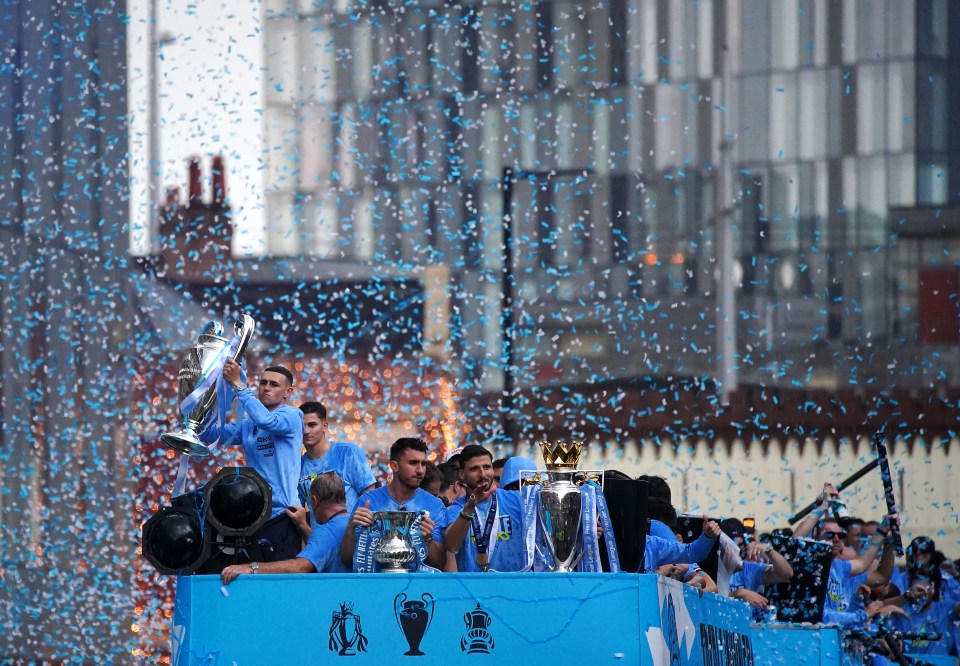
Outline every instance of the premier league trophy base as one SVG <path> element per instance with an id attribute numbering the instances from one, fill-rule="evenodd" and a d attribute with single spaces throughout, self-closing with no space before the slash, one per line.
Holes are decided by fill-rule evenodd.
<path id="1" fill-rule="evenodd" d="M 717 664 L 740 666 L 799 663 L 834 664 L 841 665 L 838 632 L 831 628 L 810 628 L 791 631 L 793 649 L 780 652 L 775 628 L 767 628 L 761 641 L 751 626 L 746 604 L 711 594 L 700 595 L 694 588 L 656 575 L 618 574 L 494 573 L 486 574 L 422 574 L 402 576 L 383 574 L 243 575 L 225 588 L 217 576 L 180 576 L 173 622 L 173 662 L 174 666 L 332 663 L 349 656 L 348 664 L 398 663 L 412 656 L 425 656 L 424 663 L 486 663 L 522 660 L 534 654 L 538 663 L 573 664 L 617 663 L 626 665 Z"/>

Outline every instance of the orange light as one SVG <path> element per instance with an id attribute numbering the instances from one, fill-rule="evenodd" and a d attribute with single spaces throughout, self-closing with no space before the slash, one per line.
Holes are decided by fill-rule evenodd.
<path id="1" fill-rule="evenodd" d="M 648 266 L 655 266 L 658 262 L 658 258 L 656 254 L 652 252 L 648 252 L 644 255 L 643 262 Z"/>
<path id="2" fill-rule="evenodd" d="M 685 261 L 685 255 L 679 252 L 671 255 L 670 260 L 672 264 L 683 264 Z"/>

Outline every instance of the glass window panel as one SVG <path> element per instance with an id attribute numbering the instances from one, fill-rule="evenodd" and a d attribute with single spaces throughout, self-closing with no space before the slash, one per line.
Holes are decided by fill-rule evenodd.
<path id="1" fill-rule="evenodd" d="M 842 112 L 847 83 L 843 78 L 842 70 L 838 68 L 827 69 L 827 112 L 826 116 L 827 126 L 827 151 L 829 156 L 833 157 L 842 155 L 843 112 Z"/>
<path id="2" fill-rule="evenodd" d="M 556 86 L 561 89 L 582 87 L 587 79 L 590 69 L 587 14 L 583 5 L 573 2 L 557 2 L 553 13 L 554 23 L 553 57 L 556 76 Z"/>
<path id="3" fill-rule="evenodd" d="M 536 170 L 540 164 L 538 157 L 538 131 L 537 104 L 535 99 L 528 98 L 523 101 L 520 110 L 520 123 L 518 141 L 520 145 L 520 157 L 522 168 L 529 170 Z"/>
<path id="4" fill-rule="evenodd" d="M 916 206 L 916 187 L 917 179 L 916 174 L 915 157 L 911 154 L 899 155 L 889 157 L 887 163 L 888 188 L 889 206 Z"/>
<path id="5" fill-rule="evenodd" d="M 742 26 L 743 36 L 741 40 L 741 61 L 742 71 L 746 73 L 753 73 L 765 70 L 769 67 L 770 57 L 770 3 L 766 0 L 742 0 Z"/>
<path id="6" fill-rule="evenodd" d="M 681 163 L 683 159 L 683 116 L 684 92 L 679 86 L 671 85 L 659 85 L 654 91 L 656 103 L 655 108 L 654 156 L 655 168 L 659 171 L 665 171 Z"/>
<path id="7" fill-rule="evenodd" d="M 813 159 L 825 157 L 827 150 L 827 131 L 828 127 L 827 106 L 827 73 L 822 70 L 809 70 L 800 72 L 798 79 L 800 92 L 799 99 L 800 104 L 799 123 L 800 138 L 799 145 L 799 154 L 802 159 Z"/>
<path id="8" fill-rule="evenodd" d="M 887 102 L 889 109 L 887 119 L 887 147 L 890 152 L 903 152 L 912 150 L 916 145 L 915 136 L 918 119 L 915 110 L 915 76 L 913 64 L 904 62 L 891 62 L 887 67 L 888 95 Z"/>
<path id="9" fill-rule="evenodd" d="M 274 107 L 269 110 L 267 129 L 267 143 L 266 147 L 268 163 L 269 183 L 269 189 L 292 191 L 297 187 L 298 181 L 297 172 L 299 168 L 298 130 L 295 119 L 289 110 Z"/>
<path id="10" fill-rule="evenodd" d="M 886 191 L 886 158 L 880 157 L 858 159 L 857 167 L 858 181 L 857 195 L 859 203 L 858 207 L 859 241 L 861 245 L 881 245 L 885 243 L 886 235 L 887 202 Z"/>
<path id="11" fill-rule="evenodd" d="M 398 62 L 406 87 L 406 93 L 414 95 L 428 94 L 431 78 L 430 49 L 432 32 L 431 25 L 432 21 L 420 8 L 411 8 L 404 13 L 398 33 Z M 454 63 L 456 51 L 444 56 Z"/>
<path id="12" fill-rule="evenodd" d="M 365 191 L 360 195 L 351 218 L 352 230 L 344 226 L 344 232 L 348 234 L 352 233 L 351 244 L 355 260 L 366 261 L 372 258 L 375 246 L 374 207 L 371 192 Z"/>
<path id="13" fill-rule="evenodd" d="M 920 61 L 919 68 L 917 98 L 917 109 L 923 112 L 917 116 L 918 128 L 918 141 L 917 148 L 922 151 L 942 151 L 947 149 L 947 132 L 948 122 L 947 111 L 950 107 L 947 103 L 947 79 L 944 63 L 932 61 Z"/>
<path id="14" fill-rule="evenodd" d="M 630 70 L 628 80 L 651 84 L 656 83 L 658 70 L 657 0 L 640 0 L 638 10 L 630 13 L 631 21 L 631 28 L 630 33 L 638 36 L 637 40 L 631 44 L 628 50 L 628 61 L 630 65 Z"/>
<path id="15" fill-rule="evenodd" d="M 316 103 L 303 106 L 300 122 L 301 144 L 300 189 L 310 192 L 320 187 L 328 186 L 330 182 L 331 157 L 334 153 L 333 136 L 333 126 L 330 107 L 325 104 Z"/>
<path id="16" fill-rule="evenodd" d="M 856 62 L 857 52 L 857 34 L 858 18 L 857 14 L 858 4 L 858 0 L 842 0 L 842 35 L 841 56 L 843 64 L 851 64 Z"/>
<path id="17" fill-rule="evenodd" d="M 815 0 L 813 7 L 813 25 L 812 48 L 813 65 L 822 67 L 828 64 L 829 55 L 828 20 L 829 14 L 828 7 L 828 3 L 836 2 L 836 0 Z M 806 49 L 810 47 L 810 44 L 803 44 L 802 47 Z"/>
<path id="18" fill-rule="evenodd" d="M 799 210 L 799 187 L 797 169 L 796 165 L 783 165 L 772 168 L 767 186 L 768 191 L 766 198 L 770 205 L 766 212 L 769 220 L 770 237 L 770 249 L 774 252 L 782 252 L 790 250 L 796 250 L 799 246 L 798 218 Z"/>
<path id="19" fill-rule="evenodd" d="M 890 58 L 905 57 L 913 57 L 916 49 L 916 41 L 917 11 L 915 3 L 901 0 L 887 0 L 885 12 L 889 18 L 886 25 L 888 54 Z"/>
<path id="20" fill-rule="evenodd" d="M 503 162 L 501 164 L 501 142 L 505 140 L 501 125 L 502 117 L 500 103 L 494 100 L 489 100 L 482 112 L 482 125 L 483 139 L 482 144 L 479 148 L 479 154 L 483 163 L 483 176 L 488 180 L 498 180 L 502 175 Z M 507 139 L 512 146 L 514 141 Z M 525 159 L 523 163 L 528 163 Z"/>
<path id="21" fill-rule="evenodd" d="M 789 74 L 776 74 L 770 77 L 770 149 L 769 158 L 775 161 L 795 159 L 797 150 L 797 75 Z"/>
<path id="22" fill-rule="evenodd" d="M 313 221 L 312 230 L 308 237 L 305 249 L 313 255 L 322 258 L 339 258 L 340 253 L 338 220 L 339 213 L 335 195 L 330 192 L 323 196 L 315 198 L 312 208 Z"/>
<path id="23" fill-rule="evenodd" d="M 798 0 L 778 0 L 770 4 L 770 25 L 774 27 L 771 31 L 771 56 L 773 69 L 796 69 L 799 64 L 799 23 L 800 17 Z"/>
<path id="24" fill-rule="evenodd" d="M 917 171 L 917 205 L 941 205 L 946 202 L 948 186 L 946 171 L 947 161 L 943 156 L 918 156 Z"/>
<path id="25" fill-rule="evenodd" d="M 604 175 L 609 172 L 611 164 L 611 138 L 610 134 L 611 108 L 609 103 L 605 99 L 601 99 L 597 104 L 592 105 L 590 119 L 593 125 L 593 154 L 592 167 L 597 175 Z"/>
<path id="26" fill-rule="evenodd" d="M 493 272 L 501 271 L 503 266 L 503 195 L 498 184 L 482 188 L 479 193 L 480 207 L 479 211 L 482 239 L 482 265 L 484 269 Z"/>
<path id="27" fill-rule="evenodd" d="M 741 156 L 744 161 L 765 161 L 768 157 L 769 136 L 768 123 L 770 118 L 769 109 L 769 87 L 770 79 L 765 76 L 746 76 L 741 81 L 741 94 L 740 105 L 741 113 L 739 134 L 741 151 Z"/>
<path id="28" fill-rule="evenodd" d="M 267 20 L 266 51 L 267 74 L 266 87 L 268 103 L 288 103 L 298 98 L 298 28 L 297 21 L 293 19 L 274 19 Z"/>
<path id="29" fill-rule="evenodd" d="M 337 125 L 337 131 L 338 137 L 336 149 L 336 174 L 331 174 L 338 183 L 339 187 L 350 189 L 357 187 L 359 182 L 358 173 L 358 140 L 357 105 L 348 103 L 341 107 Z"/>
<path id="30" fill-rule="evenodd" d="M 695 71 L 694 64 L 690 61 L 696 56 L 688 46 L 693 17 L 691 3 L 664 3 L 668 17 L 668 35 L 666 41 L 669 49 L 667 53 L 668 61 L 666 70 L 668 79 L 673 82 L 677 82 L 686 78 Z"/>
<path id="31" fill-rule="evenodd" d="M 697 75 L 702 79 L 708 79 L 719 73 L 715 70 L 714 55 L 714 0 L 701 0 L 695 7 L 697 11 L 696 21 L 697 25 L 696 57 L 697 63 L 696 67 Z"/>
<path id="32" fill-rule="evenodd" d="M 511 81 L 517 91 L 530 91 L 535 89 L 537 84 L 536 65 L 537 18 L 536 13 L 536 3 L 525 3 L 517 7 L 510 5 L 511 9 L 504 10 L 508 15 L 512 15 L 512 21 L 504 21 L 501 30 L 501 37 L 508 40 L 512 40 L 515 51 L 511 64 L 511 71 L 513 75 Z"/>
<path id="33" fill-rule="evenodd" d="M 840 220 L 846 230 L 846 237 L 852 244 L 856 244 L 859 226 L 857 217 L 859 199 L 857 187 L 858 181 L 857 171 L 858 167 L 858 159 L 853 157 L 847 157 L 842 160 L 842 187 L 840 211 Z M 837 243 L 843 238 L 844 230 L 836 229 Z"/>
<path id="34" fill-rule="evenodd" d="M 930 0 L 918 5 L 918 22 L 917 31 L 920 38 L 919 49 L 920 55 L 944 58 L 948 55 L 949 20 L 948 13 L 948 0 Z"/>
<path id="35" fill-rule="evenodd" d="M 269 254 L 281 256 L 292 256 L 300 253 L 302 246 L 301 227 L 297 220 L 298 207 L 294 206 L 290 193 L 275 192 L 267 194 L 267 227 L 268 249 Z"/>
<path id="36" fill-rule="evenodd" d="M 463 55 L 461 47 L 462 34 L 459 20 L 463 10 L 457 7 L 437 10 L 432 22 L 432 40 L 428 45 L 432 85 L 435 91 L 454 91 L 461 83 L 461 72 Z"/>
<path id="37" fill-rule="evenodd" d="M 886 43 L 886 24 L 889 16 L 885 2 L 873 0 L 858 0 L 858 33 L 857 37 L 858 55 L 861 62 L 875 61 L 880 58 L 889 57 L 889 50 Z"/>
<path id="38" fill-rule="evenodd" d="M 857 87 L 857 152 L 863 154 L 873 154 L 884 151 L 887 126 L 885 114 L 887 98 L 886 81 L 886 66 L 879 64 L 877 65 L 862 65 L 858 68 Z"/>
<path id="39" fill-rule="evenodd" d="M 304 100 L 333 101 L 336 97 L 335 71 L 336 67 L 336 53 L 334 36 L 325 19 L 312 19 L 301 21 L 301 47 L 304 65 L 302 69 Z"/>

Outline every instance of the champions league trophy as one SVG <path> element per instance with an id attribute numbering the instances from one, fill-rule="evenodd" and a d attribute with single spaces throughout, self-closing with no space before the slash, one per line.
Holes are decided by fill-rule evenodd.
<path id="1" fill-rule="evenodd" d="M 528 525 L 524 527 L 529 566 L 533 566 L 535 543 L 543 543 L 552 561 L 548 566 L 549 571 L 566 572 L 577 571 L 600 571 L 600 557 L 596 525 L 599 518 L 604 524 L 605 540 L 611 571 L 619 571 L 619 564 L 607 509 L 600 486 L 603 472 L 589 472 L 576 469 L 584 446 L 581 441 L 551 443 L 543 440 L 539 445 L 547 471 L 537 473 L 521 472 L 522 498 L 524 505 L 524 517 Z"/>
<path id="2" fill-rule="evenodd" d="M 208 427 L 215 416 L 217 404 L 217 381 L 220 377 L 225 354 L 229 354 L 230 359 L 239 362 L 255 329 L 255 322 L 249 315 L 241 314 L 235 322 L 234 340 L 223 337 L 223 326 L 218 322 L 212 321 L 205 326 L 194 345 L 185 353 L 178 376 L 178 402 L 183 419 L 183 426 L 180 431 L 164 433 L 160 440 L 168 446 L 184 454 L 197 458 L 209 457 L 212 453 L 199 439 L 198 435 Z M 184 414 L 184 402 L 192 396 L 197 399 Z M 202 386 L 205 390 L 198 396 L 193 396 Z M 231 343 L 235 340 L 236 344 L 235 351 Z"/>
<path id="3" fill-rule="evenodd" d="M 408 565 L 416 558 L 416 552 L 410 540 L 410 534 L 414 520 L 418 516 L 418 512 L 404 511 L 382 511 L 374 513 L 375 520 L 382 524 L 382 536 L 373 558 L 381 565 L 380 573 L 409 573 Z"/>

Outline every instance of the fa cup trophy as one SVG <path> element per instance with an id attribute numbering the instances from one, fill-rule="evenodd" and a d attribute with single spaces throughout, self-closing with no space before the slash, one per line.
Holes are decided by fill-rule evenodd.
<path id="1" fill-rule="evenodd" d="M 236 362 L 241 358 L 255 329 L 255 322 L 249 315 L 241 314 L 235 322 L 234 332 L 238 342 L 235 350 L 230 353 L 231 340 L 223 336 L 223 326 L 218 322 L 212 321 L 205 326 L 194 345 L 185 353 L 178 376 L 178 401 L 183 420 L 181 430 L 161 435 L 161 441 L 168 446 L 184 454 L 197 458 L 206 458 L 212 453 L 199 439 L 198 435 L 209 426 L 215 416 L 217 404 L 217 380 L 226 354 Z M 184 411 L 184 401 L 204 386 L 202 394 Z"/>
<path id="2" fill-rule="evenodd" d="M 408 565 L 416 558 L 416 552 L 410 541 L 409 535 L 414 521 L 418 514 L 410 511 L 383 511 L 375 513 L 375 518 L 382 526 L 382 537 L 374 557 L 381 566 L 380 573 L 409 573 Z"/>

